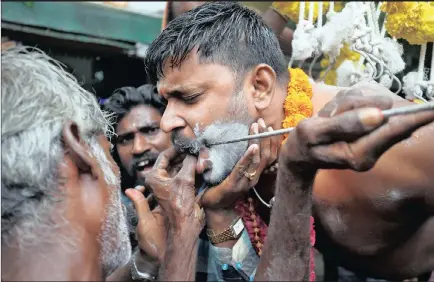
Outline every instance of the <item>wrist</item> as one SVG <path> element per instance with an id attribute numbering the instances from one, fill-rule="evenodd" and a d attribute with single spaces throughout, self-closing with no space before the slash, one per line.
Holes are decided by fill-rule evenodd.
<path id="1" fill-rule="evenodd" d="M 288 199 L 285 197 L 296 197 L 309 198 L 311 197 L 315 175 L 317 171 L 301 171 L 297 168 L 294 168 L 286 166 L 282 168 L 279 165 L 279 170 L 278 172 L 276 186 L 275 203 L 283 198 Z"/>
<path id="2" fill-rule="evenodd" d="M 199 235 L 202 230 L 202 228 L 196 228 L 196 226 L 193 227 L 189 224 L 178 224 L 180 225 L 173 226 L 169 226 L 168 231 L 168 245 L 170 240 L 170 242 L 173 242 L 177 241 L 185 243 L 184 242 L 188 243 L 191 242 L 195 242 L 199 236 Z"/>
<path id="3" fill-rule="evenodd" d="M 205 209 L 206 220 L 206 224 L 208 229 L 212 229 L 215 233 L 219 233 L 222 232 L 228 228 L 238 216 L 235 210 L 233 209 L 207 209 L 206 211 Z"/>
<path id="4" fill-rule="evenodd" d="M 278 165 L 279 163 L 278 175 L 281 174 L 286 175 L 291 178 L 297 181 L 301 180 L 302 181 L 312 180 L 316 174 L 318 170 L 315 166 L 310 164 L 309 162 L 304 160 L 302 156 L 294 157 L 298 155 L 296 152 L 292 152 L 288 150 L 287 146 L 283 146 L 280 152 Z"/>
<path id="5" fill-rule="evenodd" d="M 140 250 L 134 254 L 134 255 L 132 259 L 136 261 L 135 262 L 137 268 L 140 272 L 144 272 L 150 274 L 154 276 L 157 276 L 160 265 L 159 261 L 152 258 L 145 253 Z"/>

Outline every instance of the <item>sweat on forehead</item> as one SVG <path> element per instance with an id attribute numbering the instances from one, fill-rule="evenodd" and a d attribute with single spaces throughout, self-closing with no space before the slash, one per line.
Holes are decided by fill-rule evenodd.
<path id="1" fill-rule="evenodd" d="M 149 48 L 145 60 L 146 68 L 152 82 L 155 83 L 164 76 L 164 66 L 167 62 L 174 67 L 179 67 L 191 51 L 197 48 L 201 62 L 212 62 L 227 66 L 240 73 L 262 63 L 270 65 L 275 71 L 278 77 L 286 77 L 287 73 L 285 60 L 277 39 L 271 30 L 267 27 L 258 14 L 251 10 L 233 2 L 211 2 L 200 6 L 185 13 L 171 21 L 167 27 L 153 42 Z"/>

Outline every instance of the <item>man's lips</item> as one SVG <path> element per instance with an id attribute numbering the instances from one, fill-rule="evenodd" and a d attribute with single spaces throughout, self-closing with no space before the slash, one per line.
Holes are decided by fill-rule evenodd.
<path id="1" fill-rule="evenodd" d="M 138 171 L 148 170 L 152 167 L 155 162 L 155 160 L 147 159 L 146 160 L 142 160 L 138 162 L 134 165 L 135 170 Z"/>

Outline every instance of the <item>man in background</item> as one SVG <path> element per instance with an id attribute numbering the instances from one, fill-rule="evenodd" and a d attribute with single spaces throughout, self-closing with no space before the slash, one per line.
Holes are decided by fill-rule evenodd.
<path id="1" fill-rule="evenodd" d="M 145 173 L 150 170 L 161 152 L 165 150 L 171 145 L 170 134 L 164 133 L 159 126 L 161 118 L 165 108 L 165 102 L 156 92 L 156 87 L 152 85 L 148 84 L 138 88 L 132 87 L 123 87 L 114 91 L 114 92 L 103 104 L 104 109 L 114 114 L 116 136 L 112 140 L 114 147 L 112 154 L 114 159 L 120 167 L 121 173 L 122 200 L 127 210 L 127 218 L 132 246 L 133 250 L 137 245 L 136 234 L 137 216 L 132 203 L 124 193 L 126 189 L 135 187 L 138 185 L 143 185 L 143 178 L 138 178 L 137 174 L 143 172 Z"/>
<path id="2" fill-rule="evenodd" d="M 114 114 L 115 120 L 115 128 L 116 136 L 113 140 L 114 146 L 113 156 L 116 161 L 120 165 L 122 181 L 121 185 L 123 190 L 143 184 L 137 176 L 137 172 L 145 172 L 150 170 L 155 162 L 160 153 L 170 146 L 170 135 L 161 131 L 159 125 L 161 118 L 165 108 L 165 102 L 156 92 L 156 87 L 152 85 L 148 84 L 138 88 L 130 87 L 123 87 L 114 91 L 114 93 L 103 104 L 104 109 Z"/>

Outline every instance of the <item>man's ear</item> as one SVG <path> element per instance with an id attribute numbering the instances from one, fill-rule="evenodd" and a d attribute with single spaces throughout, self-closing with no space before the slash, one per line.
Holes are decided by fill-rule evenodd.
<path id="1" fill-rule="evenodd" d="M 267 109 L 270 105 L 275 91 L 276 81 L 276 74 L 272 67 L 266 64 L 259 64 L 252 70 L 251 75 L 251 82 L 253 86 L 254 91 L 252 96 L 254 104 L 257 110 L 260 111 Z"/>
<path id="2" fill-rule="evenodd" d="M 62 136 L 64 141 L 65 147 L 65 151 L 71 159 L 76 165 L 80 172 L 81 173 L 91 173 L 94 178 L 98 177 L 93 170 L 94 161 L 93 157 L 89 154 L 90 150 L 89 146 L 85 143 L 79 131 L 78 125 L 75 122 L 69 121 L 64 125 L 62 132 Z"/>

